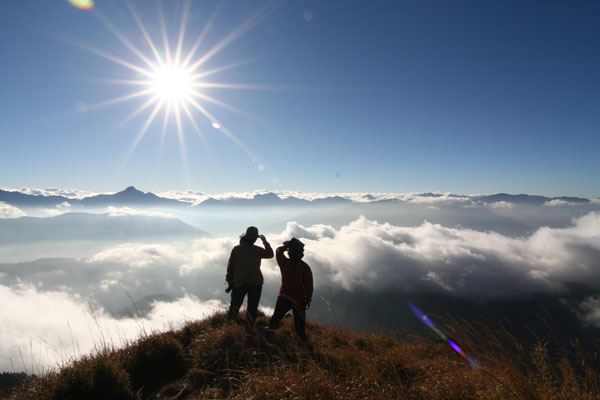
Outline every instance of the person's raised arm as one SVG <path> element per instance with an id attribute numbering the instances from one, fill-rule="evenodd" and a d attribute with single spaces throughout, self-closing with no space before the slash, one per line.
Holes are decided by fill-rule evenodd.
<path id="1" fill-rule="evenodd" d="M 263 235 L 259 235 L 259 237 L 262 241 L 264 247 L 265 248 L 261 250 L 261 258 L 267 258 L 265 259 L 271 258 L 275 255 L 271 246 L 266 239 L 267 238 Z"/>
<path id="2" fill-rule="evenodd" d="M 276 250 L 276 258 L 277 262 L 280 267 L 284 264 L 287 259 L 287 258 L 284 253 L 286 251 L 287 247 L 287 246 L 284 245 L 279 247 Z"/>

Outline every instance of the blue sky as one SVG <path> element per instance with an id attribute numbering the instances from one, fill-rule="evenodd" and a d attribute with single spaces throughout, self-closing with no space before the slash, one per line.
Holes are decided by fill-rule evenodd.
<path id="1" fill-rule="evenodd" d="M 147 96 L 95 109 L 96 104 L 140 90 L 139 86 L 106 83 L 99 79 L 141 80 L 139 73 L 73 44 L 79 40 L 137 66 L 147 67 L 114 33 L 118 32 L 150 60 L 154 56 L 124 1 L 96 0 L 93 10 L 79 10 L 65 1 L 5 1 L 0 4 L 0 80 L 0 187 L 70 187 L 98 191 L 117 191 L 131 184 L 144 190 L 195 189 L 212 193 L 261 189 L 331 192 L 367 191 L 380 192 L 445 191 L 460 193 L 490 193 L 501 192 L 600 197 L 599 127 L 600 65 L 600 3 L 593 1 L 330 1 L 285 1 L 199 67 L 198 73 L 237 63 L 242 65 L 205 77 L 205 82 L 261 86 L 263 90 L 201 88 L 203 94 L 242 111 L 244 115 L 201 99 L 197 101 L 223 126 L 217 130 L 199 110 L 192 113 L 203 140 L 182 111 L 181 144 L 175 117 L 169 120 L 162 140 L 162 110 L 131 153 L 133 142 L 151 113 L 151 106 L 123 125 L 128 116 L 148 100 Z M 268 2 L 192 1 L 181 54 L 186 55 L 209 22 L 210 26 L 193 59 L 200 58 L 255 14 L 270 6 Z M 142 0 L 131 2 L 156 46 L 164 55 L 159 12 L 162 8 L 172 51 L 176 45 L 184 3 L 176 0 L 159 2 Z"/>

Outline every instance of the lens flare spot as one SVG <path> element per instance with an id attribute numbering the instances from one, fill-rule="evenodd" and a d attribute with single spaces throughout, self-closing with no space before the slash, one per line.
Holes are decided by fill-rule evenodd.
<path id="1" fill-rule="evenodd" d="M 87 103 L 84 101 L 78 101 L 76 105 L 76 110 L 79 112 L 83 112 L 81 113 L 88 111 L 89 107 Z"/>
<path id="2" fill-rule="evenodd" d="M 307 10 L 303 12 L 303 17 L 306 22 L 311 22 L 313 18 L 313 14 L 311 10 Z"/>
<path id="3" fill-rule="evenodd" d="M 218 129 L 220 129 L 220 125 L 218 123 L 214 122 L 212 122 L 212 124 L 213 128 Z"/>
<path id="4" fill-rule="evenodd" d="M 463 354 L 462 350 L 454 341 L 450 340 L 448 340 L 448 344 L 458 353 L 462 355 Z"/>
<path id="5" fill-rule="evenodd" d="M 476 359 L 472 357 L 467 355 L 453 340 L 448 338 L 444 333 L 440 331 L 424 312 L 420 310 L 417 306 L 410 302 L 408 302 L 408 305 L 411 310 L 426 326 L 430 328 L 441 338 L 449 344 L 452 348 L 456 352 L 467 361 L 471 368 L 475 369 L 479 367 L 479 363 Z"/>
<path id="6" fill-rule="evenodd" d="M 92 9 L 94 4 L 93 0 L 68 0 L 70 4 L 77 8 L 81 9 L 86 10 Z"/>

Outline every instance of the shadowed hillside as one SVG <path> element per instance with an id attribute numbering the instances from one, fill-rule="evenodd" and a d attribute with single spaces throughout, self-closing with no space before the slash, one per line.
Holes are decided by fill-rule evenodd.
<path id="1" fill-rule="evenodd" d="M 205 399 L 209 398 L 254 399 L 540 399 L 558 398 L 579 399 L 600 399 L 597 376 L 586 355 L 575 345 L 558 356 L 550 356 L 546 349 L 547 344 L 541 342 L 527 347 L 505 330 L 468 327 L 459 330 L 447 327 L 449 333 L 471 354 L 479 359 L 481 366 L 473 371 L 447 344 L 409 336 L 399 339 L 383 334 L 357 334 L 346 330 L 309 323 L 310 342 L 304 343 L 296 337 L 291 318 L 285 318 L 281 328 L 275 332 L 263 330 L 268 321 L 263 315 L 257 320 L 257 331 L 250 331 L 243 325 L 225 323 L 224 314 L 218 314 L 206 320 L 188 323 L 178 330 L 147 335 L 123 349 L 117 350 L 108 345 L 96 354 L 65 365 L 60 370 L 30 381 L 10 398 L 17 399 Z"/>

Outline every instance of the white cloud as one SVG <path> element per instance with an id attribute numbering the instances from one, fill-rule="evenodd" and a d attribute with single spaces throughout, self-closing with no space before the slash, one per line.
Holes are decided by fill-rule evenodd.
<path id="1" fill-rule="evenodd" d="M 211 197 L 204 192 L 191 190 L 181 191 L 173 190 L 171 191 L 153 191 L 152 193 L 160 197 L 176 200 L 191 204 L 198 204 L 205 200 Z"/>
<path id="2" fill-rule="evenodd" d="M 229 253 L 237 241 L 230 238 L 202 238 L 191 242 L 165 244 L 157 243 L 153 244 L 141 243 L 125 243 L 111 247 L 97 253 L 88 259 L 88 263 L 101 264 L 119 264 L 136 268 L 148 268 L 153 267 L 166 268 L 170 266 L 177 267 L 177 274 L 182 276 L 203 271 L 212 268 L 223 268 L 227 263 Z"/>
<path id="3" fill-rule="evenodd" d="M 456 204 L 466 206 L 472 206 L 476 204 L 471 198 L 463 196 L 459 196 L 449 193 L 445 193 L 441 194 L 435 193 L 434 196 L 424 195 L 421 193 L 408 193 L 410 194 L 399 195 L 397 199 L 400 200 L 412 203 L 421 204 Z"/>
<path id="4" fill-rule="evenodd" d="M 198 275 L 211 269 L 223 269 L 227 264 L 231 250 L 236 244 L 236 240 L 229 238 L 204 238 L 194 241 L 190 249 L 182 252 L 188 256 L 184 258 L 178 273 L 183 277 Z"/>
<path id="5" fill-rule="evenodd" d="M 578 203 L 565 201 L 565 200 L 558 199 L 555 199 L 547 201 L 542 205 L 545 206 L 549 207 L 562 206 L 574 206 L 581 205 Z"/>
<path id="6" fill-rule="evenodd" d="M 152 303 L 152 310 L 145 319 L 153 327 L 158 326 L 162 328 L 166 328 L 173 324 L 182 321 L 189 321 L 203 319 L 217 311 L 223 311 L 227 306 L 221 301 L 217 299 L 212 299 L 204 301 L 200 301 L 197 297 L 188 294 L 174 302 L 164 302 L 156 301 Z"/>
<path id="7" fill-rule="evenodd" d="M 26 187 L 19 189 L 9 188 L 3 187 L 0 189 L 7 191 L 18 192 L 30 195 L 47 196 L 62 196 L 74 199 L 80 199 L 86 197 L 93 196 L 99 194 L 99 193 L 76 189 L 52 188 L 41 189 L 39 188 L 30 188 Z"/>
<path id="8" fill-rule="evenodd" d="M 25 370 L 37 374 L 74 358 L 108 346 L 119 347 L 145 333 L 170 329 L 186 321 L 201 319 L 226 308 L 220 300 L 201 300 L 191 295 L 186 295 L 175 302 L 154 302 L 152 311 L 144 318 L 133 318 L 115 319 L 101 307 L 91 307 L 85 298 L 60 291 L 43 292 L 30 285 L 21 284 L 13 287 L 0 285 L 0 302 L 4 305 L 0 310 L 0 371 Z"/>
<path id="9" fill-rule="evenodd" d="M 173 213 L 156 210 L 138 209 L 134 209 L 127 207 L 118 207 L 111 206 L 107 207 L 107 217 L 119 217 L 133 215 L 148 216 L 153 217 L 174 218 L 178 217 Z"/>
<path id="10" fill-rule="evenodd" d="M 274 193 L 283 199 L 291 197 L 311 201 L 333 197 L 339 197 L 347 199 L 357 203 L 364 203 L 385 200 L 397 200 L 402 194 L 393 193 L 353 192 L 328 193 L 310 192 L 288 191 L 275 191 Z"/>
<path id="11" fill-rule="evenodd" d="M 42 217 L 53 217 L 67 213 L 69 210 L 62 209 L 56 208 L 43 208 L 39 210 L 38 216 L 40 216 L 40 212 Z"/>
<path id="12" fill-rule="evenodd" d="M 584 322 L 590 325 L 594 325 L 600 328 L 600 296 L 596 295 L 587 297 L 580 305 L 581 317 Z"/>
<path id="13" fill-rule="evenodd" d="M 286 231 L 298 237 L 306 243 L 305 253 L 310 264 L 314 265 L 319 284 L 340 285 L 348 290 L 361 285 L 372 289 L 393 287 L 408 290 L 416 290 L 434 285 L 443 291 L 450 291 L 465 296 L 500 297 L 537 292 L 565 292 L 568 283 L 575 282 L 600 289 L 600 220 L 600 213 L 591 213 L 575 221 L 574 226 L 566 228 L 541 228 L 529 237 L 510 237 L 491 232 L 483 232 L 466 229 L 449 228 L 426 222 L 417 227 L 400 227 L 376 222 L 361 218 L 333 232 L 321 229 L 326 235 L 310 228 L 299 227 L 294 223 L 289 223 Z"/>
<path id="14" fill-rule="evenodd" d="M 500 201 L 496 202 L 490 203 L 487 205 L 492 208 L 514 208 L 514 205 L 515 204 L 504 201 Z"/>
<path id="15" fill-rule="evenodd" d="M 125 243 L 107 249 L 96 254 L 88 260 L 92 263 L 107 263 L 124 264 L 136 268 L 140 268 L 165 265 L 171 265 L 185 259 L 185 256 L 180 253 L 179 249 L 172 245 L 162 244 Z"/>
<path id="16" fill-rule="evenodd" d="M 423 279 L 426 281 L 430 281 L 449 292 L 454 292 L 454 288 L 446 283 L 440 276 L 437 272 L 429 271 L 425 276 Z"/>
<path id="17" fill-rule="evenodd" d="M 293 221 L 288 222 L 286 228 L 278 237 L 281 237 L 283 241 L 293 237 L 309 239 L 313 240 L 317 240 L 323 238 L 332 238 L 335 236 L 336 232 L 334 228 L 330 226 L 321 224 L 311 226 L 306 228 L 299 224 Z"/>
<path id="18" fill-rule="evenodd" d="M 26 214 L 26 213 L 14 206 L 7 204 L 3 202 L 0 202 L 0 219 L 6 219 L 19 218 L 27 215 Z"/>
<path id="19" fill-rule="evenodd" d="M 70 209 L 71 205 L 67 200 L 62 203 L 58 204 L 53 208 L 42 208 L 36 209 L 31 211 L 31 216 L 40 217 L 53 217 L 67 213 L 71 211 Z"/>

